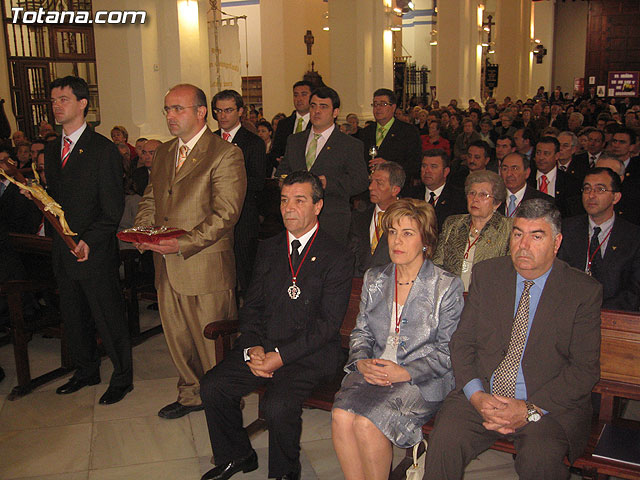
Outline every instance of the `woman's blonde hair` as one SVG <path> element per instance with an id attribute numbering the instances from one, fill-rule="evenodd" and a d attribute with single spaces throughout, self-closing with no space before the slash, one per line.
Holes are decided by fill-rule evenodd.
<path id="1" fill-rule="evenodd" d="M 404 198 L 392 203 L 386 210 L 381 222 L 383 231 L 388 234 L 389 229 L 393 228 L 393 224 L 404 217 L 408 217 L 417 223 L 423 246 L 425 247 L 424 253 L 424 257 L 431 259 L 436 249 L 438 234 L 437 220 L 434 208 L 429 204 L 422 200 L 408 198 Z"/>

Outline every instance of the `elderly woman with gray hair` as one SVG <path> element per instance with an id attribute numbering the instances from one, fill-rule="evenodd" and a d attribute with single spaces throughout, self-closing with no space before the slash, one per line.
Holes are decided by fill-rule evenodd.
<path id="1" fill-rule="evenodd" d="M 498 174 L 487 170 L 481 170 L 470 173 L 465 182 L 465 191 L 467 199 L 468 214 L 456 215 L 451 216 L 446 219 L 439 237 L 436 252 L 432 261 L 448 271 L 461 277 L 467 292 L 469 287 L 473 265 L 484 260 L 509 254 L 509 241 L 512 221 L 497 212 L 497 208 L 506 199 L 506 188 L 502 179 Z"/>

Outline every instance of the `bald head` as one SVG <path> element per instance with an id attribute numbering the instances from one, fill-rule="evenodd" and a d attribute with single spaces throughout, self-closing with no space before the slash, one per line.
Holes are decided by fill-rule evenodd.
<path id="1" fill-rule="evenodd" d="M 144 166 L 150 169 L 152 164 L 153 159 L 156 150 L 158 146 L 162 144 L 159 140 L 151 139 L 145 142 L 143 146 L 142 153 L 142 162 Z"/>

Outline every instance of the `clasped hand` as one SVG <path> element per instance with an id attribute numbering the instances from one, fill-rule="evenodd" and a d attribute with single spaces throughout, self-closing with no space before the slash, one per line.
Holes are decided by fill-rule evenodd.
<path id="1" fill-rule="evenodd" d="M 278 352 L 271 352 L 265 353 L 263 346 L 255 346 L 250 348 L 248 353 L 250 360 L 247 364 L 253 374 L 260 377 L 269 378 L 273 377 L 274 371 L 280 368 L 283 364 L 282 358 Z"/>
<path id="2" fill-rule="evenodd" d="M 358 361 L 356 365 L 359 371 L 364 377 L 367 382 L 374 385 L 385 386 L 389 386 L 394 383 L 409 381 L 411 377 L 408 371 L 393 361 L 382 359 L 364 359 Z"/>
<path id="3" fill-rule="evenodd" d="M 484 420 L 483 425 L 487 430 L 492 430 L 502 434 L 509 434 L 514 432 L 526 424 L 527 409 L 526 404 L 523 400 L 519 400 L 498 395 L 492 395 L 479 391 L 473 394 L 469 400 Z"/>
<path id="4" fill-rule="evenodd" d="M 147 243 L 135 243 L 134 246 L 142 253 L 147 250 L 153 251 L 163 255 L 170 254 L 179 253 L 179 246 L 178 241 L 175 237 L 171 239 L 166 239 L 160 240 L 157 244 Z"/>

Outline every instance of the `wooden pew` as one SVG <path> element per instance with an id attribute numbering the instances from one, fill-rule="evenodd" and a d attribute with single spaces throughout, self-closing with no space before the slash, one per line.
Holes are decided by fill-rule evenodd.
<path id="1" fill-rule="evenodd" d="M 623 422 L 615 412 L 616 400 L 621 399 L 640 400 L 640 314 L 620 311 L 602 310 L 601 339 L 601 379 L 592 391 L 601 394 L 600 411 L 598 417 L 594 417 L 592 430 L 588 446 L 584 455 L 574 462 L 573 467 L 580 469 L 584 479 L 601 479 L 605 475 L 613 475 L 621 478 L 640 479 L 640 468 L 620 462 L 608 461 L 591 456 L 604 423 L 624 423 L 628 426 L 629 422 Z M 209 324 L 204 331 L 205 337 L 215 341 L 216 357 L 219 361 L 231 348 L 238 329 L 238 321 L 223 321 Z M 358 313 L 362 280 L 354 277 L 349 305 L 340 330 L 343 348 L 348 349 L 350 332 L 354 327 Z M 343 373 L 338 371 L 333 381 L 321 386 L 305 401 L 304 406 L 317 408 L 330 411 L 333 404 L 333 397 L 339 388 Z M 411 462 L 411 449 L 407 449 L 407 457 L 391 472 L 390 479 L 401 479 Z M 516 450 L 510 441 L 499 440 L 491 448 L 496 450 L 514 454 Z M 260 417 L 246 428 L 250 435 L 266 428 L 266 422 Z M 426 438 L 433 428 L 433 420 L 422 427 Z"/>
<path id="2" fill-rule="evenodd" d="M 0 284 L 0 295 L 5 295 L 8 301 L 10 320 L 10 326 L 18 384 L 12 390 L 6 399 L 12 400 L 27 394 L 37 387 L 55 379 L 71 371 L 71 363 L 64 340 L 60 324 L 61 320 L 57 312 L 50 309 L 43 313 L 36 326 L 25 318 L 23 310 L 23 296 L 30 293 L 43 292 L 55 293 L 56 285 L 51 268 L 51 238 L 32 235 L 11 233 L 9 238 L 13 249 L 20 255 L 29 276 L 29 280 L 23 281 L 11 281 Z M 35 378 L 31 378 L 28 350 L 28 343 L 36 331 L 62 338 L 61 345 L 61 366 Z M 43 331 L 40 327 L 41 324 L 47 325 Z"/>

